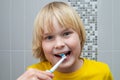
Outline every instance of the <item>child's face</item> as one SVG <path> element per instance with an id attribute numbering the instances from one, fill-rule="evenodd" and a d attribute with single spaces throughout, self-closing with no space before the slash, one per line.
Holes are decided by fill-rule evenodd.
<path id="1" fill-rule="evenodd" d="M 77 63 L 79 59 L 77 58 L 80 56 L 81 48 L 79 36 L 76 31 L 71 28 L 64 28 L 60 26 L 55 18 L 53 18 L 53 23 L 54 27 L 53 32 L 49 32 L 46 26 L 44 26 L 44 32 L 43 36 L 42 45 L 45 56 L 48 61 L 52 63 L 52 65 L 55 65 L 61 58 L 61 57 L 57 55 L 63 53 L 67 56 L 67 57 L 59 67 L 60 68 L 67 68 L 73 66 L 77 66 L 75 65 L 79 63 Z"/>

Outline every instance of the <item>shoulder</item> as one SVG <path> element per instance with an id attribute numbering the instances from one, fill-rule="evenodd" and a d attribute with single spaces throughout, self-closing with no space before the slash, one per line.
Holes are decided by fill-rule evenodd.
<path id="1" fill-rule="evenodd" d="M 102 78 L 102 75 L 105 79 L 106 80 L 113 80 L 113 77 L 109 67 L 108 64 L 107 64 L 103 62 L 93 60 L 85 59 L 84 60 L 85 65 L 86 64 L 88 71 L 89 72 L 95 74 L 97 74 L 101 75 Z"/>
<path id="2" fill-rule="evenodd" d="M 46 61 L 41 61 L 43 62 L 36 63 L 29 66 L 26 68 L 28 69 L 32 68 L 40 70 L 46 70 L 51 68 L 51 66 L 50 62 Z"/>
<path id="3" fill-rule="evenodd" d="M 108 64 L 104 63 L 105 62 L 96 61 L 96 60 L 84 59 L 84 62 L 89 65 L 97 67 L 103 67 L 101 68 L 105 67 L 103 68 L 108 68 Z"/>
<path id="4" fill-rule="evenodd" d="M 110 72 L 110 70 L 108 64 L 107 64 L 103 62 L 93 60 L 85 59 L 84 58 L 84 63 L 88 68 L 89 69 L 93 70 L 97 72 L 106 73 Z"/>

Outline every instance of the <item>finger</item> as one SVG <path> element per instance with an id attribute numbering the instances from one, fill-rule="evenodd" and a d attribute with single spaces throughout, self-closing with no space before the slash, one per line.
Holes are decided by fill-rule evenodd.
<path id="1" fill-rule="evenodd" d="M 52 80 L 52 79 L 54 75 L 51 73 L 43 71 L 38 71 L 34 74 L 36 75 L 38 79 L 48 80 Z"/>
<path id="2" fill-rule="evenodd" d="M 40 80 L 36 77 L 31 78 L 33 79 L 29 79 L 32 80 Z"/>
<path id="3" fill-rule="evenodd" d="M 54 76 L 54 74 L 46 71 L 41 71 L 41 73 L 45 74 L 51 77 L 52 79 Z"/>
<path id="4" fill-rule="evenodd" d="M 31 76 L 27 75 L 29 72 L 30 71 L 25 71 L 27 72 L 24 72 L 21 76 L 16 79 L 19 80 L 29 80 L 29 77 Z"/>
<path id="5" fill-rule="evenodd" d="M 44 71 L 42 71 L 35 69 L 30 69 L 28 70 L 21 76 L 16 80 L 32 80 L 36 78 L 39 80 L 52 80 L 52 79 L 54 75 L 52 73 Z"/>
<path id="6" fill-rule="evenodd" d="M 29 80 L 37 76 L 34 74 L 36 73 L 35 69 L 30 69 L 26 71 L 16 80 Z"/>
<path id="7" fill-rule="evenodd" d="M 44 71 L 42 71 L 35 69 L 29 69 L 29 71 L 28 75 L 31 75 L 31 77 L 36 77 L 41 80 L 41 79 L 46 80 L 51 80 L 52 79 L 54 75 L 52 73 Z"/>

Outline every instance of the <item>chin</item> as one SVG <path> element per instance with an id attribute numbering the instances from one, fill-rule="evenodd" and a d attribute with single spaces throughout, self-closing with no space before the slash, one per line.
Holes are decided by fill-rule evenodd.
<path id="1" fill-rule="evenodd" d="M 65 61 L 61 64 L 60 65 L 59 67 L 62 68 L 66 68 L 64 69 L 69 68 L 74 66 L 74 62 L 76 61 L 73 60 L 69 60 L 71 61 Z"/>

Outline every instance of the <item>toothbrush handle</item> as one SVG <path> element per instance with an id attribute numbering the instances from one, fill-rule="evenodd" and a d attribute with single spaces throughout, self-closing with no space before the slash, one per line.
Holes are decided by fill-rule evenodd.
<path id="1" fill-rule="evenodd" d="M 64 57 L 60 59 L 50 70 L 46 70 L 49 72 L 53 73 L 59 65 L 63 62 L 66 57 Z"/>

